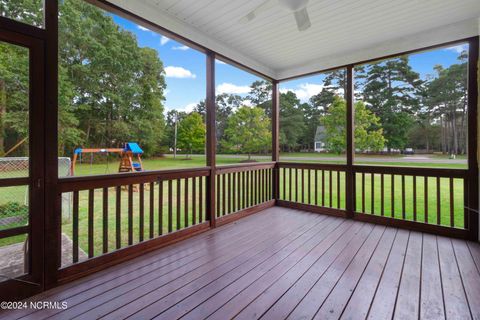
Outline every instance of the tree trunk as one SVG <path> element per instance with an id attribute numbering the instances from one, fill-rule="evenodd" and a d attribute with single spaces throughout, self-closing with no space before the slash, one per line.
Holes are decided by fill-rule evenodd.
<path id="1" fill-rule="evenodd" d="M 458 154 L 458 135 L 456 121 L 456 113 L 454 109 L 452 116 L 452 123 L 453 141 L 453 154 L 456 155 Z"/>

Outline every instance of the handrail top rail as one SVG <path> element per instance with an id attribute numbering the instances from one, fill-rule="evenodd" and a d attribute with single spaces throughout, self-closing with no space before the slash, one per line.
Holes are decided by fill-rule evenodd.
<path id="1" fill-rule="evenodd" d="M 270 165 L 275 165 L 276 162 L 274 161 L 266 161 L 264 162 L 255 162 L 241 163 L 227 164 L 221 165 L 217 165 L 216 167 L 217 171 L 218 169 L 229 168 L 234 167 L 232 168 L 241 167 L 248 167 L 252 166 L 253 167 L 257 166 Z"/>
<path id="2" fill-rule="evenodd" d="M 215 169 L 217 174 L 229 173 L 245 171 L 253 170 L 266 169 L 271 169 L 275 167 L 276 163 L 277 162 L 261 162 L 257 163 L 249 163 L 233 164 L 218 166 Z"/>
<path id="3" fill-rule="evenodd" d="M 169 180 L 205 176 L 209 176 L 210 174 L 211 167 L 200 167 L 198 168 L 187 168 L 163 170 L 156 170 L 140 172 L 119 173 L 106 175 L 85 176 L 75 177 L 63 177 L 58 180 L 58 188 L 60 193 L 82 190 L 120 186 L 143 183 L 154 182 L 160 180 Z"/>
<path id="4" fill-rule="evenodd" d="M 468 177 L 468 169 L 437 168 L 417 167 L 380 166 L 370 165 L 352 165 L 352 170 L 357 173 L 363 173 L 396 174 L 403 175 L 426 176 L 441 177 L 464 178 Z M 347 171 L 347 164 L 310 163 L 284 162 L 278 162 L 277 165 L 284 168 L 313 169 L 318 169 L 342 171 Z"/>

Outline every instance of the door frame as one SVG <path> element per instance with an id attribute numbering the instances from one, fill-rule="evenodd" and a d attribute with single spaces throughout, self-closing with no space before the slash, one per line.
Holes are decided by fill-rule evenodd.
<path id="1" fill-rule="evenodd" d="M 4 186 L 8 186 L 10 182 L 14 185 L 29 185 L 29 225 L 4 231 L 10 236 L 28 233 L 28 261 L 29 273 L 12 280 L 7 280 L 0 282 L 0 301 L 18 300 L 37 293 L 44 290 L 44 259 L 45 255 L 44 244 L 45 200 L 45 190 L 44 186 L 45 176 L 45 48 L 45 42 L 38 38 L 4 28 L 0 22 L 0 41 L 27 48 L 29 52 L 29 170 L 29 176 L 25 178 L 15 178 L 11 181 L 6 182 Z"/>

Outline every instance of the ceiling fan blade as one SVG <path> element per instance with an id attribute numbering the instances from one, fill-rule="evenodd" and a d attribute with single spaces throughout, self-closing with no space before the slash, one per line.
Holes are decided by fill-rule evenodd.
<path id="1" fill-rule="evenodd" d="M 278 0 L 267 0 L 261 4 L 251 11 L 246 15 L 239 20 L 239 22 L 243 23 L 247 23 L 251 21 L 256 17 L 266 11 L 267 11 L 275 6 L 278 2 Z"/>
<path id="2" fill-rule="evenodd" d="M 308 13 L 306 8 L 304 8 L 302 9 L 294 12 L 294 14 L 297 25 L 298 30 L 301 31 L 307 30 L 311 25 L 311 24 Z"/>

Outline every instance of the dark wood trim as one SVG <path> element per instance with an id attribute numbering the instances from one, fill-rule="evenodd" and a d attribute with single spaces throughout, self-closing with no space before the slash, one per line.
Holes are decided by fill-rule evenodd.
<path id="1" fill-rule="evenodd" d="M 409 167 L 402 167 L 380 166 L 353 165 L 353 171 L 360 173 L 373 173 L 384 174 L 407 175 L 437 177 L 468 178 L 468 171 L 461 169 L 455 169 L 433 168 Z"/>
<path id="2" fill-rule="evenodd" d="M 316 213 L 324 214 L 329 215 L 345 218 L 348 218 L 347 213 L 345 210 L 333 208 L 323 207 L 313 205 L 305 204 L 294 202 L 282 200 L 276 200 L 276 205 L 282 207 L 300 210 Z"/>
<path id="3" fill-rule="evenodd" d="M 434 234 L 442 236 L 453 237 L 457 238 L 466 239 L 469 237 L 469 232 L 468 230 L 423 223 L 417 221 L 403 220 L 391 217 L 381 216 L 361 213 L 355 212 L 354 217 L 355 220 L 372 223 L 390 226 L 391 227 L 396 227 L 410 230 Z"/>
<path id="4" fill-rule="evenodd" d="M 306 163 L 286 162 L 277 162 L 277 165 L 282 168 L 287 168 L 308 169 L 326 170 L 339 171 L 344 171 L 348 168 L 347 167 L 346 165 L 338 164 L 333 164 L 313 163 L 315 162 L 310 163 Z"/>
<path id="5" fill-rule="evenodd" d="M 216 178 L 216 104 L 215 81 L 215 52 L 208 51 L 206 57 L 206 125 L 207 129 L 206 136 L 206 163 L 210 168 L 210 174 L 206 179 L 206 212 L 205 219 L 210 221 L 210 227 L 216 227 L 216 186 L 215 182 Z"/>
<path id="6" fill-rule="evenodd" d="M 228 173 L 239 172 L 255 170 L 270 169 L 275 167 L 275 162 L 261 162 L 257 163 L 249 163 L 237 164 L 227 165 L 217 166 L 216 169 L 216 174 L 224 174 Z"/>
<path id="7" fill-rule="evenodd" d="M 30 178 L 28 177 L 21 177 L 17 178 L 12 178 L 0 179 L 0 187 L 4 187 L 19 186 L 26 185 L 30 184 Z"/>
<path id="8" fill-rule="evenodd" d="M 468 178 L 468 198 L 467 207 L 468 227 L 470 231 L 470 240 L 479 241 L 479 219 L 478 215 L 479 203 L 479 190 L 478 145 L 478 95 L 479 94 L 477 81 L 478 77 L 479 49 L 479 36 L 472 38 L 469 42 L 468 73 Z"/>
<path id="9" fill-rule="evenodd" d="M 279 125 L 280 117 L 280 99 L 279 84 L 276 80 L 272 82 L 272 161 L 276 162 L 280 161 L 279 152 L 280 149 L 279 144 L 279 137 L 280 129 Z M 275 166 L 272 171 L 273 188 L 272 195 L 273 199 L 279 199 L 279 185 L 280 181 L 279 176 L 279 167 Z"/>
<path id="10" fill-rule="evenodd" d="M 58 182 L 58 1 L 52 0 L 46 0 L 44 5 L 45 15 L 46 44 L 45 51 L 45 64 L 46 70 L 44 84 L 45 82 L 45 114 L 44 118 L 45 140 L 45 158 L 44 165 L 45 175 L 44 184 L 46 192 L 45 191 L 44 244 L 44 257 L 43 255 L 45 288 L 47 289 L 53 285 L 57 280 L 57 271 L 61 264 L 61 195 L 55 192 Z"/>
<path id="11" fill-rule="evenodd" d="M 0 231 L 0 239 L 14 236 L 22 234 L 29 233 L 30 229 L 30 227 L 28 226 L 21 226 L 19 227 L 9 229 L 1 230 Z"/>
<path id="12" fill-rule="evenodd" d="M 353 65 L 347 66 L 347 81 L 345 93 L 346 105 L 347 108 L 346 113 L 346 156 L 347 160 L 345 177 L 346 203 L 347 217 L 352 218 L 355 206 L 354 204 L 355 198 L 355 176 L 356 174 L 353 170 L 353 164 L 355 151 L 354 140 L 354 69 Z M 338 183 L 340 183 L 338 179 Z"/>
<path id="13" fill-rule="evenodd" d="M 277 79 L 279 82 L 283 82 L 297 79 L 305 77 L 312 76 L 322 73 L 334 71 L 340 69 L 346 68 L 351 65 L 355 66 L 374 62 L 378 62 L 384 60 L 394 58 L 399 56 L 437 49 L 444 47 L 454 46 L 463 43 L 469 43 L 474 42 L 476 37 L 469 37 L 465 38 L 456 40 L 433 45 L 415 49 L 399 52 L 383 56 L 376 57 L 365 60 L 357 61 L 347 64 L 319 70 L 304 73 L 294 76 Z"/>
<path id="14" fill-rule="evenodd" d="M 59 178 L 58 183 L 58 190 L 60 193 L 95 188 L 93 189 L 99 188 L 120 186 L 134 184 L 153 182 L 160 180 L 166 180 L 188 178 L 204 176 L 210 176 L 210 167 L 204 167 L 202 168 L 192 168 L 168 170 L 149 171 L 133 173 L 122 173 L 107 175 L 72 177 Z"/>
<path id="15" fill-rule="evenodd" d="M 18 21 L 11 19 L 6 17 L 0 16 L 0 29 L 18 33 L 26 36 L 36 38 L 42 40 L 46 39 L 48 35 L 47 34 L 46 30 L 41 28 L 37 27 Z M 45 7 L 47 10 L 51 8 Z M 52 1 L 48 0 L 46 1 Z"/>
<path id="16" fill-rule="evenodd" d="M 230 214 L 217 218 L 216 222 L 216 226 L 218 227 L 235 221 L 255 213 L 257 213 L 264 210 L 272 207 L 275 206 L 275 200 L 270 200 L 259 204 L 242 210 L 234 213 Z"/>
<path id="17" fill-rule="evenodd" d="M 63 284 L 107 268 L 114 265 L 131 259 L 149 252 L 186 239 L 209 230 L 209 222 L 205 222 L 186 228 L 152 239 L 102 255 L 58 270 L 58 280 L 57 285 Z"/>

